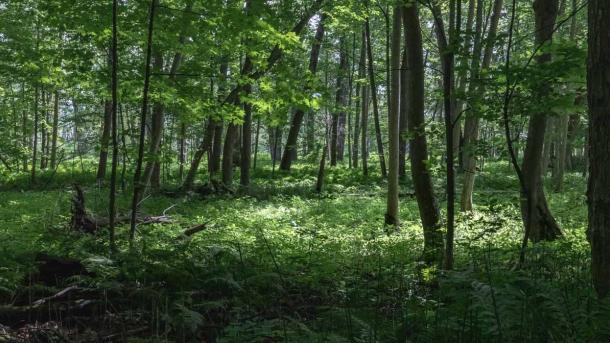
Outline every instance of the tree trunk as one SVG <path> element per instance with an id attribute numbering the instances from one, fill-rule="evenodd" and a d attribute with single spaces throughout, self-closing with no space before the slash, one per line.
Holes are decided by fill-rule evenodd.
<path id="1" fill-rule="evenodd" d="M 118 157 L 117 114 L 118 98 L 117 94 L 118 80 L 117 74 L 118 68 L 117 37 L 117 22 L 118 0 L 113 0 L 112 5 L 112 37 L 111 60 L 111 92 L 112 102 L 111 106 L 112 128 L 112 151 L 111 174 L 109 200 L 109 243 L 111 252 L 115 252 L 115 232 L 116 202 L 116 188 Z M 56 105 L 58 95 L 56 91 Z"/>
<path id="2" fill-rule="evenodd" d="M 547 119 L 545 131 L 545 136 L 543 146 L 541 173 L 542 173 L 543 177 L 546 176 L 551 162 L 553 144 L 554 138 L 555 120 L 556 118 L 552 117 Z"/>
<path id="3" fill-rule="evenodd" d="M 363 100 L 364 89 L 365 85 L 361 83 L 365 76 L 366 70 L 366 52 L 365 43 L 366 45 L 365 31 L 362 29 L 361 38 L 360 54 L 358 66 L 358 77 L 359 83 L 356 84 L 356 102 L 354 123 L 352 157 L 352 165 L 354 168 L 358 168 L 361 122 L 361 116 L 362 118 L 361 112 Z"/>
<path id="4" fill-rule="evenodd" d="M 348 54 L 344 36 L 340 38 L 340 58 L 339 69 L 337 73 L 336 90 L 336 104 L 337 112 L 333 114 L 332 121 L 332 125 L 330 151 L 330 166 L 336 166 L 338 160 L 342 160 L 343 150 L 345 135 L 345 108 L 347 104 L 346 83 L 345 77 L 347 76 L 349 67 L 347 54 Z"/>
<path id="5" fill-rule="evenodd" d="M 104 181 L 106 173 L 108 152 L 108 147 L 110 138 L 111 122 L 111 101 L 107 100 L 104 103 L 104 109 L 103 126 L 102 133 L 100 141 L 100 152 L 99 156 L 97 174 L 96 178 L 98 183 L 102 183 Z"/>
<path id="6" fill-rule="evenodd" d="M 164 118 L 164 105 L 158 101 L 155 101 L 152 106 L 152 112 L 150 138 L 148 153 L 148 160 L 146 164 L 144 175 L 144 183 L 146 188 L 149 184 L 156 189 L 159 185 L 159 168 L 160 152 L 163 134 Z M 161 73 L 163 69 L 163 57 L 160 51 L 156 50 L 153 55 L 153 73 Z"/>
<path id="7" fill-rule="evenodd" d="M 442 260 L 443 246 L 443 240 L 440 225 L 440 216 L 429 171 L 427 165 L 428 157 L 427 142 L 425 134 L 424 99 L 424 68 L 422 35 L 417 4 L 410 6 L 404 6 L 403 11 L 403 16 L 405 31 L 405 42 L 407 50 L 407 58 L 410 69 L 409 84 L 406 88 L 408 92 L 408 128 L 410 140 L 410 151 L 411 171 L 424 234 L 424 252 L 422 258 L 426 263 L 439 265 Z"/>
<path id="8" fill-rule="evenodd" d="M 592 257 L 592 274 L 594 287 L 601 298 L 610 295 L 610 195 L 608 191 L 610 187 L 610 145 L 607 140 L 610 135 L 610 73 L 610 44 L 610 2 L 603 0 L 590 0 L 589 5 L 588 58 L 588 72 L 589 136 L 589 178 L 587 195 L 588 201 L 588 237 L 591 245 Z"/>
<path id="9" fill-rule="evenodd" d="M 118 109 L 119 111 L 119 117 L 121 133 L 121 147 L 122 151 L 121 152 L 121 191 L 125 193 L 126 183 L 125 178 L 126 170 L 126 166 L 128 158 L 128 152 L 126 142 L 126 135 L 124 114 L 122 109 L 126 109 L 124 110 L 127 111 L 127 107 L 119 105 Z"/>
<path id="10" fill-rule="evenodd" d="M 146 120 L 148 108 L 148 97 L 150 82 L 153 35 L 155 11 L 159 3 L 159 0 L 151 0 L 148 20 L 147 47 L 145 59 L 145 65 L 144 82 L 140 122 L 138 154 L 134 176 L 134 187 L 131 207 L 130 230 L 129 240 L 131 246 L 135 236 L 137 212 L 141 194 L 146 186 L 141 177 L 142 170 L 142 165 L 144 157 L 144 151 L 146 127 Z"/>
<path id="11" fill-rule="evenodd" d="M 377 148 L 380 164 L 381 174 L 382 178 L 387 178 L 387 173 L 383 145 L 383 141 L 381 133 L 379 109 L 378 107 L 377 90 L 375 78 L 374 61 L 372 51 L 372 42 L 368 18 L 365 22 L 365 33 L 366 33 L 368 65 L 368 73 L 370 85 L 370 89 L 373 105 L 373 113 L 375 128 Z"/>
<path id="12" fill-rule="evenodd" d="M 242 146 L 240 164 L 240 182 L 243 187 L 248 187 L 250 183 L 251 146 L 252 144 L 251 140 L 252 134 L 252 104 L 248 101 L 243 101 L 244 113 L 244 122 L 242 128 Z M 244 94 L 248 97 L 252 90 L 251 84 L 244 85 Z M 247 60 L 246 63 L 250 63 Z"/>
<path id="13" fill-rule="evenodd" d="M 472 50 L 474 37 L 478 36 L 480 48 L 480 35 L 482 29 L 481 25 L 477 25 L 478 31 L 473 32 L 473 27 L 475 19 L 476 0 L 469 0 L 468 11 L 462 46 L 461 55 L 459 59 L 460 69 L 457 76 L 457 87 L 454 98 L 456 103 L 454 117 L 455 124 L 454 135 L 454 147 L 458 156 L 459 164 L 459 170 L 463 172 L 463 157 L 462 150 L 463 146 L 462 131 L 463 114 L 466 110 L 465 108 L 467 96 L 466 91 L 472 84 L 472 80 L 468 79 L 473 77 L 472 70 L 468 68 L 473 59 L 480 59 L 480 49 L 477 56 L 470 57 L 473 52 Z M 482 16 L 482 8 L 481 10 L 481 18 Z M 476 64 L 481 63 L 477 61 Z"/>
<path id="14" fill-rule="evenodd" d="M 50 167 L 54 170 L 56 166 L 57 160 L 57 148 L 58 132 L 59 110 L 59 92 L 57 89 L 54 93 L 54 105 L 53 118 L 52 127 L 51 144 L 51 148 Z"/>
<path id="15" fill-rule="evenodd" d="M 555 158 L 553 162 L 553 174 L 552 178 L 553 188 L 555 192 L 563 192 L 563 183 L 566 166 L 567 156 L 566 157 L 568 125 L 569 116 L 563 115 L 557 119 L 555 124 L 556 134 L 554 145 L 555 149 Z"/>
<path id="16" fill-rule="evenodd" d="M 449 270 L 453 269 L 454 218 L 455 184 L 454 155 L 453 122 L 455 118 L 453 114 L 454 106 L 453 92 L 454 84 L 454 53 L 452 49 L 455 37 L 455 0 L 450 0 L 450 12 L 449 41 L 447 38 L 444 27 L 444 24 L 439 7 L 434 6 L 432 10 L 436 25 L 437 37 L 439 44 L 439 50 L 442 57 L 443 82 L 444 116 L 446 143 L 446 167 L 447 171 L 446 180 L 447 208 L 447 229 L 446 234 L 445 269 Z"/>
<path id="17" fill-rule="evenodd" d="M 207 123 L 203 139 L 195 152 L 193 157 L 191 163 L 190 167 L 184 180 L 181 188 L 186 191 L 191 190 L 195 180 L 197 171 L 200 163 L 205 153 L 209 151 L 211 147 L 214 136 L 215 124 L 214 120 L 210 118 Z"/>
<path id="18" fill-rule="evenodd" d="M 363 175 L 368 177 L 368 127 L 369 105 L 369 86 L 363 83 L 361 93 L 362 91 L 361 110 L 361 152 Z"/>
<path id="19" fill-rule="evenodd" d="M 179 141 L 178 146 L 179 144 L 179 152 L 178 156 L 179 166 L 179 178 L 181 182 L 183 180 L 184 172 L 184 166 L 186 159 L 186 123 L 182 122 L 180 124 Z"/>
<path id="20" fill-rule="evenodd" d="M 299 134 L 305 113 L 305 111 L 301 109 L 297 109 L 293 116 L 287 139 L 286 144 L 280 165 L 280 170 L 290 170 L 293 155 L 296 151 L 296 147 Z M 309 62 L 309 71 L 312 77 L 316 75 L 319 58 L 319 55 L 325 31 L 325 26 L 324 26 L 327 15 L 323 14 L 318 24 L 312 45 Z M 313 140 L 313 135 L 312 137 L 308 137 L 308 149 L 313 149 L 313 145 L 309 140 Z M 313 121 L 313 113 L 310 113 L 311 118 Z M 313 133 L 308 132 L 308 135 Z M 305 88 L 308 90 L 309 86 Z"/>
<path id="21" fill-rule="evenodd" d="M 463 187 L 461 197 L 461 211 L 471 211 L 473 207 L 472 201 L 476 172 L 476 161 L 479 130 L 479 115 L 475 109 L 467 112 L 464 128 L 463 168 L 464 174 Z M 503 0 L 495 0 L 488 33 L 486 38 L 485 49 L 483 54 L 482 69 L 484 70 L 490 67 L 497 31 Z M 477 6 L 476 32 L 474 47 L 474 53 L 471 71 L 473 80 L 479 78 L 479 65 L 482 46 L 482 12 L 483 1 L 479 0 Z M 484 84 L 478 84 L 474 85 L 471 83 L 469 91 L 475 94 L 475 98 L 483 95 L 485 91 Z"/>
<path id="22" fill-rule="evenodd" d="M 553 170 L 553 179 L 552 177 L 554 191 L 559 192 L 563 191 L 564 174 L 568 166 L 568 150 L 569 144 L 568 140 L 569 132 L 569 124 L 571 116 L 563 115 L 557 119 L 555 147 L 556 155 Z M 572 17 L 569 34 L 570 41 L 574 42 L 576 38 L 576 34 L 578 29 L 577 15 L 573 15 Z M 577 11 L 578 5 L 578 0 L 571 0 L 572 12 Z M 580 96 L 576 96 L 574 102 L 577 106 L 580 101 Z"/>
<path id="23" fill-rule="evenodd" d="M 401 26 L 402 18 L 401 7 L 395 6 L 393 10 L 393 17 L 391 41 L 391 50 L 390 63 L 391 71 L 390 104 L 388 118 L 388 129 L 389 143 L 388 148 L 389 156 L 388 160 L 389 164 L 388 183 L 387 204 L 385 218 L 385 225 L 399 226 L 399 185 L 398 181 L 399 177 L 399 146 L 400 124 L 400 97 L 401 87 L 400 80 L 401 74 L 400 70 L 401 54 Z"/>
<path id="24" fill-rule="evenodd" d="M 542 164 L 543 150 L 547 118 L 545 113 L 533 113 L 530 119 L 526 144 L 522 165 L 525 187 L 528 197 L 521 200 L 521 209 L 525 227 L 529 229 L 528 236 L 531 241 L 536 242 L 543 240 L 552 240 L 562 235 L 557 223 L 548 208 L 542 184 Z M 551 43 L 558 6 L 558 0 L 535 0 L 534 7 L 536 19 L 536 46 Z M 536 91 L 536 98 L 546 98 L 550 90 L 548 83 L 540 86 Z M 537 57 L 537 64 L 549 63 L 551 59 L 550 53 L 544 53 Z"/>
<path id="25" fill-rule="evenodd" d="M 240 127 L 234 123 L 230 123 L 227 129 L 227 133 L 225 138 L 222 161 L 222 180 L 225 186 L 231 186 L 233 178 L 233 168 L 235 160 L 234 152 L 236 150 L 240 153 L 240 149 L 235 149 L 235 145 L 239 142 L 240 131 Z M 252 71 L 253 66 L 248 55 L 246 58 L 240 73 L 242 77 L 249 77 Z M 241 102 L 240 97 L 240 93 L 245 92 L 249 92 L 249 84 L 241 84 L 238 88 L 237 95 L 233 98 L 235 106 L 238 106 Z M 246 11 L 249 7 L 250 1 L 246 0 Z M 250 112 L 249 125 L 251 127 L 251 110 Z M 248 160 L 248 169 L 249 167 L 249 157 Z M 240 159 L 244 159 L 242 155 Z M 250 148 L 248 145 L 248 152 Z"/>
<path id="26" fill-rule="evenodd" d="M 407 139 L 408 131 L 407 121 L 408 115 L 408 97 L 407 99 L 408 92 L 407 90 L 409 74 L 407 57 L 407 53 L 406 49 L 403 49 L 402 54 L 402 60 L 400 74 L 400 85 L 401 89 L 400 94 L 400 108 L 399 131 L 399 177 L 402 178 L 406 177 L 406 156 L 408 148 L 408 143 Z"/>
<path id="27" fill-rule="evenodd" d="M 36 181 L 37 154 L 38 137 L 39 115 L 38 111 L 39 111 L 38 107 L 39 97 L 39 87 L 37 83 L 35 86 L 35 92 L 33 108 L 34 114 L 33 142 L 32 147 L 32 159 L 31 178 L 31 182 L 33 185 Z"/>
<path id="28" fill-rule="evenodd" d="M 236 124 L 230 123 L 227 129 L 224 144 L 223 150 L 222 165 L 222 182 L 227 186 L 231 186 L 233 179 L 233 151 L 239 128 Z"/>
<path id="29" fill-rule="evenodd" d="M 320 160 L 316 184 L 316 191 L 317 193 L 321 193 L 323 189 L 324 184 L 325 168 L 328 146 L 323 146 L 322 156 Z"/>
<path id="30" fill-rule="evenodd" d="M 43 120 L 41 124 L 41 138 L 40 161 L 40 169 L 42 170 L 46 169 L 47 145 L 47 138 L 48 134 L 47 130 L 48 116 L 48 98 L 43 88 L 42 95 L 42 104 Z"/>
<path id="31" fill-rule="evenodd" d="M 213 137 L 211 149 L 208 160 L 208 170 L 212 178 L 220 169 L 220 160 L 222 152 L 222 137 L 224 130 L 224 125 L 222 119 L 211 118 Z M 219 103 L 226 96 L 225 91 L 225 87 L 229 69 L 227 59 L 224 57 L 220 64 L 220 74 L 218 86 L 218 93 Z"/>

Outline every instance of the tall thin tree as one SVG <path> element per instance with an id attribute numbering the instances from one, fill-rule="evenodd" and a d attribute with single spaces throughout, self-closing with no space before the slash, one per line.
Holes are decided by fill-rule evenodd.
<path id="1" fill-rule="evenodd" d="M 376 81 L 374 65 L 374 59 L 372 51 L 372 43 L 370 26 L 368 18 L 365 22 L 365 26 L 368 67 L 368 72 L 370 87 L 370 92 L 373 104 L 373 116 L 375 127 L 377 149 L 381 172 L 383 178 L 387 177 L 387 172 L 383 145 L 383 141 L 381 133 L 379 106 L 378 102 Z"/>
<path id="2" fill-rule="evenodd" d="M 117 94 L 118 80 L 117 76 L 118 66 L 117 38 L 118 32 L 117 33 L 118 0 L 113 0 L 112 5 L 112 36 L 111 59 L 111 86 L 112 108 L 111 112 L 112 120 L 112 159 L 110 185 L 109 202 L 109 223 L 110 245 L 111 252 L 115 250 L 115 228 L 116 206 L 116 192 L 117 168 L 119 156 L 118 151 L 117 122 L 117 113 L 118 99 Z"/>
<path id="3" fill-rule="evenodd" d="M 131 208 L 130 229 L 129 241 L 131 245 L 135 236 L 136 228 L 137 211 L 140 199 L 140 194 L 146 186 L 141 180 L 142 168 L 144 153 L 146 126 L 146 120 L 148 108 L 148 101 L 150 81 L 152 48 L 153 43 L 154 21 L 156 8 L 160 0 L 151 0 L 149 11 L 147 41 L 145 61 L 144 83 L 140 121 L 138 155 L 134 177 L 134 185 Z"/>
<path id="4" fill-rule="evenodd" d="M 393 12 L 390 62 L 391 73 L 390 104 L 388 116 L 388 127 L 389 143 L 388 148 L 389 156 L 388 160 L 389 164 L 388 182 L 387 205 L 385 217 L 385 224 L 397 227 L 399 224 L 399 185 L 398 181 L 399 163 L 400 105 L 400 96 L 401 86 L 400 81 L 401 41 L 402 15 L 400 6 L 394 6 Z"/>

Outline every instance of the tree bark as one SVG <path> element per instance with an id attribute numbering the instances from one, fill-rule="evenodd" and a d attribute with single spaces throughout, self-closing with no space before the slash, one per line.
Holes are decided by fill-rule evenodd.
<path id="1" fill-rule="evenodd" d="M 237 124 L 230 123 L 227 130 L 223 147 L 222 168 L 222 181 L 225 186 L 231 186 L 233 179 L 233 151 L 239 128 Z"/>
<path id="2" fill-rule="evenodd" d="M 589 125 L 588 151 L 589 155 L 589 176 L 587 196 L 588 202 L 588 237 L 591 245 L 592 257 L 592 272 L 593 284 L 600 297 L 607 297 L 610 293 L 610 195 L 608 191 L 610 187 L 610 147 L 607 140 L 610 135 L 610 76 L 608 72 L 610 65 L 610 2 L 603 0 L 591 0 L 589 4 L 588 59 L 587 75 L 588 83 Z"/>
<path id="3" fill-rule="evenodd" d="M 521 209 L 525 227 L 529 228 L 529 239 L 534 242 L 545 240 L 553 240 L 562 234 L 556 221 L 548 208 L 542 184 L 542 164 L 543 150 L 547 118 L 545 113 L 533 113 L 529 122 L 528 133 L 522 166 L 526 191 L 529 196 L 521 201 Z M 536 22 L 536 45 L 540 46 L 551 42 L 558 9 L 558 0 L 535 0 L 534 7 Z M 546 98 L 550 90 L 549 85 L 545 83 L 535 90 L 537 98 Z M 544 53 L 537 57 L 537 64 L 549 63 L 551 59 L 550 53 Z"/>
<path id="4" fill-rule="evenodd" d="M 430 175 L 427 166 L 428 157 L 427 142 L 425 134 L 424 99 L 424 68 L 422 35 L 417 4 L 413 3 L 412 5 L 403 7 L 403 16 L 405 32 L 405 42 L 407 50 L 407 58 L 410 71 L 409 84 L 406 88 L 408 92 L 408 128 L 410 140 L 410 153 L 411 171 L 421 220 L 424 234 L 424 246 L 423 261 L 429 264 L 441 265 L 443 250 L 443 240 L 440 225 L 440 216 Z"/>

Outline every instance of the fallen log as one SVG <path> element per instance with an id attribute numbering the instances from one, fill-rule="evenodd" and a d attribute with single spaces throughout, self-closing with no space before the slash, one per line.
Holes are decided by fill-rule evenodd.
<path id="1" fill-rule="evenodd" d="M 203 224 L 196 225 L 187 229 L 183 231 L 182 235 L 186 237 L 190 237 L 195 234 L 204 230 L 207 228 L 207 223 L 203 223 Z"/>
<path id="2" fill-rule="evenodd" d="M 72 200 L 72 215 L 70 227 L 76 231 L 88 233 L 94 233 L 98 230 L 109 226 L 109 218 L 97 218 L 89 214 L 86 209 L 84 192 L 79 184 L 74 184 L 74 194 Z M 175 204 L 164 210 L 162 215 L 158 216 L 150 216 L 138 217 L 136 220 L 138 224 L 146 225 L 151 224 L 168 224 L 173 223 L 172 218 L 165 213 L 174 206 Z M 130 223 L 130 215 L 124 215 L 122 216 L 118 216 L 115 220 L 115 224 L 118 225 Z"/>

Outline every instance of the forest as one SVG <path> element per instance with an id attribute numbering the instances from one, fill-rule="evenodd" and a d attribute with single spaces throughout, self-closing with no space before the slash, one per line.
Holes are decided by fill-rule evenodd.
<path id="1" fill-rule="evenodd" d="M 610 0 L 0 0 L 0 342 L 402 342 L 610 342 Z"/>

